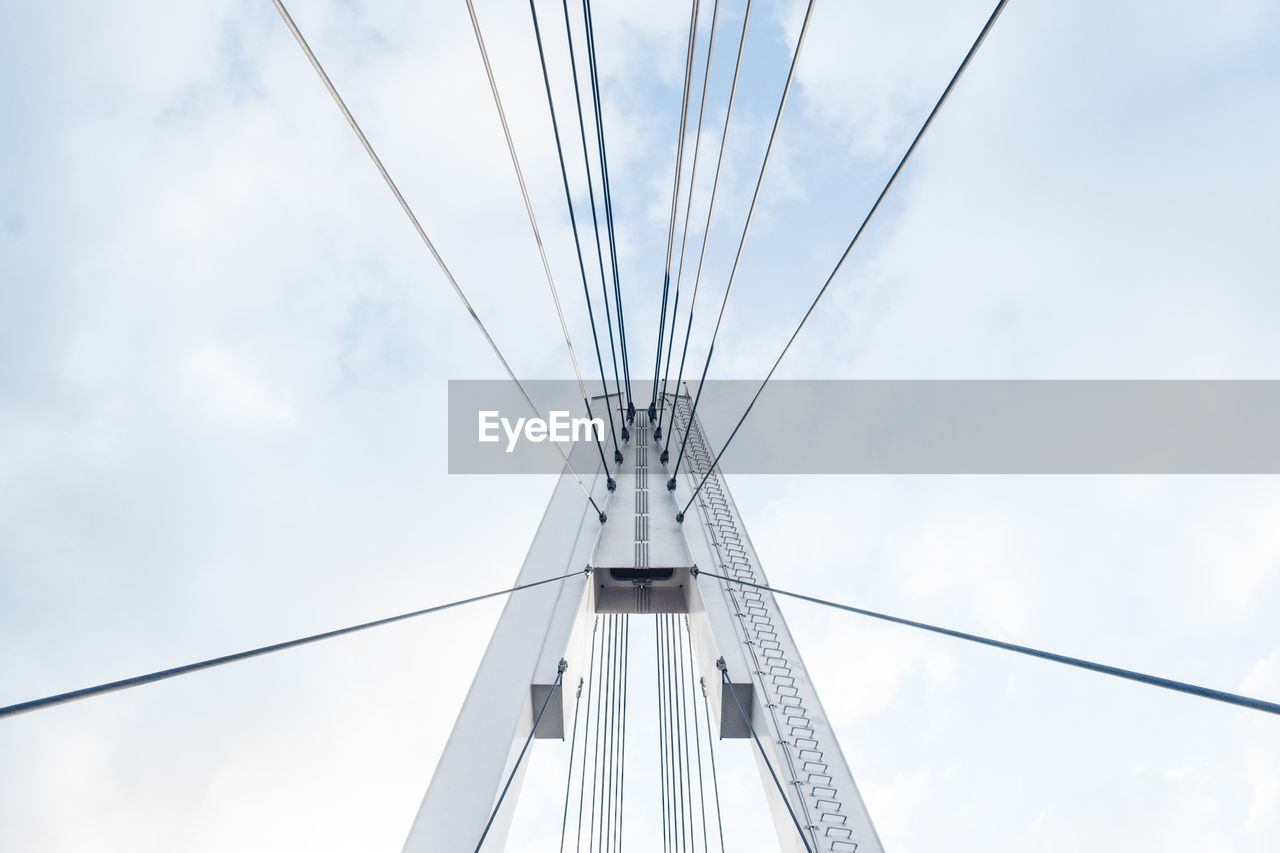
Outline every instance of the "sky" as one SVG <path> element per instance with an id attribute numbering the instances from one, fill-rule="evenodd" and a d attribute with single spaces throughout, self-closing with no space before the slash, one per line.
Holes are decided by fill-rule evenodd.
<path id="1" fill-rule="evenodd" d="M 0 12 L 0 596 L 0 705 L 503 588 L 514 578 L 553 485 L 549 478 L 447 476 L 446 381 L 504 375 L 268 1 L 4 4 Z M 779 373 L 794 379 L 1280 379 L 1276 234 L 1280 226 L 1279 9 L 1265 2 L 1012 2 Z M 738 477 L 728 480 L 771 582 L 887 612 L 1280 701 L 1280 484 L 1266 477 Z M 488 604 L 6 721 L 0 729 L 0 849 L 18 851 L 399 850 L 500 607 Z M 887 850 L 1271 851 L 1280 847 L 1280 727 L 1266 716 L 786 602 L 783 607 Z M 925 0 L 886 4 L 819 0 L 715 353 L 712 378 L 755 378 L 765 373 L 988 14 L 984 2 Z M 290 10 L 519 376 L 570 379 L 569 363 L 463 3 L 295 1 Z M 652 373 L 689 7 L 659 1 L 594 7 L 632 363 Z M 689 353 L 703 360 L 803 9 L 784 1 L 755 5 Z M 486 0 L 476 4 L 580 362 L 590 338 L 526 5 Z M 694 210 L 704 210 L 742 3 L 723 1 Z M 544 808 L 522 799 L 512 849 L 547 850 Z M 561 122 L 572 101 L 561 29 L 546 35 Z M 556 780 L 557 745 L 537 745 L 529 778 Z M 732 779 L 743 809 L 761 795 L 754 779 Z"/>

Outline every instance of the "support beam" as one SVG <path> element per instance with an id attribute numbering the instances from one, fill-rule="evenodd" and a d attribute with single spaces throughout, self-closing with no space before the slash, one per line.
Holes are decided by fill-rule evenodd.
<path id="1" fill-rule="evenodd" d="M 404 852 L 473 851 L 546 693 L 537 691 L 553 683 L 561 657 L 570 664 L 562 683 L 576 684 L 587 666 L 591 619 L 584 618 L 590 608 L 589 574 L 527 591 L 506 603 L 406 840 Z M 559 480 L 520 573 L 520 584 L 565 573 L 586 567 L 600 527 L 597 516 L 567 471 Z M 502 850 L 526 764 L 520 768 L 485 843 L 485 850 Z M 565 731 L 564 704 L 553 699 L 539 726 L 540 734 Z M 604 476 L 596 475 L 592 495 L 602 504 L 607 493 Z"/>

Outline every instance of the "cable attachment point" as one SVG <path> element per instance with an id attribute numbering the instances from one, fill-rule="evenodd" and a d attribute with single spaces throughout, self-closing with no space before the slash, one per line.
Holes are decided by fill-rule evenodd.
<path id="1" fill-rule="evenodd" d="M 624 443 L 629 441 L 630 437 L 630 433 L 624 424 L 621 430 L 621 436 Z"/>
<path id="2" fill-rule="evenodd" d="M 607 522 L 607 516 L 605 512 L 601 511 L 599 513 L 599 521 L 602 525 Z"/>
<path id="3" fill-rule="evenodd" d="M 654 432 L 653 438 L 655 443 L 661 441 L 662 434 L 662 430 L 659 425 Z"/>
<path id="4" fill-rule="evenodd" d="M 557 673 L 562 673 L 566 671 L 568 666 L 567 661 L 563 658 L 561 658 L 558 665 Z"/>
<path id="5" fill-rule="evenodd" d="M 619 450 L 615 450 L 614 458 L 615 464 L 622 464 L 623 460 L 623 455 Z"/>
<path id="6" fill-rule="evenodd" d="M 716 668 L 724 674 L 727 679 L 727 666 L 725 661 L 722 656 L 717 659 L 716 664 Z"/>
<path id="7" fill-rule="evenodd" d="M 668 480 L 667 485 L 667 490 L 673 492 L 676 488 L 676 480 L 674 476 Z"/>
<path id="8" fill-rule="evenodd" d="M 684 519 L 684 511 L 678 511 L 675 517 L 677 523 L 683 523 Z"/>
<path id="9" fill-rule="evenodd" d="M 665 448 L 660 455 L 660 463 L 664 464 L 668 463 L 669 459 L 669 451 Z"/>
<path id="10" fill-rule="evenodd" d="M 617 484 L 614 478 L 610 477 L 607 481 L 607 489 L 610 493 L 616 491 Z"/>
<path id="11" fill-rule="evenodd" d="M 696 578 L 700 573 L 700 570 L 694 565 L 690 570 L 690 575 Z"/>
<path id="12" fill-rule="evenodd" d="M 648 407 L 648 413 L 650 421 L 656 420 L 656 402 L 651 402 Z"/>
<path id="13" fill-rule="evenodd" d="M 636 410 L 634 403 L 629 401 L 627 407 L 627 421 L 630 423 L 634 422 Z"/>

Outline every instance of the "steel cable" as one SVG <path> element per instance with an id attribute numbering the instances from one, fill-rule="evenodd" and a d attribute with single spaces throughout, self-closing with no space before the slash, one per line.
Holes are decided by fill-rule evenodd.
<path id="1" fill-rule="evenodd" d="M 618 797 L 617 830 L 617 849 L 621 852 L 623 835 L 623 819 L 625 812 L 625 800 L 624 796 L 625 786 L 627 715 L 627 707 L 629 672 L 629 616 L 620 616 L 623 624 L 623 644 L 622 693 L 620 735 Z"/>
<path id="2" fill-rule="evenodd" d="M 716 663 L 722 674 L 723 683 L 729 686 L 729 692 L 732 696 L 742 716 L 759 751 L 760 756 L 769 772 L 781 798 L 789 814 L 808 853 L 814 853 L 808 837 L 792 806 L 787 792 L 774 769 L 755 730 L 750 718 L 742 704 L 737 692 L 729 678 L 723 657 Z"/>
<path id="3" fill-rule="evenodd" d="M 357 122 L 281 0 L 271 0 L 342 113 L 414 228 L 445 276 L 530 409 L 538 419 L 542 417 L 523 385 L 517 377 L 429 237 Z M 558 442 L 549 442 L 555 449 L 604 524 L 606 517 Z"/>
<path id="4" fill-rule="evenodd" d="M 687 242 L 700 150 L 700 146 L 709 80 L 709 76 L 714 47 L 718 18 L 719 0 L 714 1 L 700 100 L 689 186 L 686 202 L 684 219 L 671 318 L 671 332 L 668 337 L 661 395 L 659 396 L 658 423 L 654 433 L 655 443 L 662 440 L 662 420 L 664 413 L 670 365 L 673 351 Z"/>
<path id="5" fill-rule="evenodd" d="M 658 725 L 661 807 L 664 851 L 671 851 L 674 841 L 674 826 L 671 815 L 670 799 L 667 723 L 665 708 L 665 657 L 663 653 L 663 615 L 655 613 L 656 680 L 658 703 Z"/>
<path id="6" fill-rule="evenodd" d="M 530 7 L 536 41 L 568 211 L 601 380 L 602 389 L 607 395 L 607 385 L 596 325 L 580 242 L 575 213 L 559 131 L 558 124 L 535 3 L 530 0 Z M 481 50 L 507 138 L 508 144 L 529 212 L 530 220 L 537 236 L 537 229 L 509 132 L 482 41 Z M 589 399 L 580 375 L 557 295 L 555 301 L 561 324 L 568 344 L 579 386 L 589 413 L 590 409 Z M 612 408 L 606 404 L 615 451 L 614 464 L 622 462 L 617 433 L 613 423 Z M 539 235 L 538 243 L 549 282 L 555 297 L 555 288 Z M 478 41 L 481 35 L 473 11 L 472 16 Z M 608 469 L 601 449 L 601 459 L 607 473 Z M 472 8 L 472 0 L 467 0 L 468 7 Z"/>
<path id="7" fill-rule="evenodd" d="M 587 755 L 586 742 L 591 725 L 597 718 L 591 715 L 591 699 L 594 686 L 599 679 L 599 670 L 596 661 L 596 647 L 603 644 L 603 638 L 599 628 L 599 617 L 597 616 L 593 626 L 588 679 L 587 718 L 584 724 L 584 746 L 581 771 L 576 835 L 574 851 L 578 853 L 581 847 L 581 838 L 586 788 L 587 766 Z"/>
<path id="8" fill-rule="evenodd" d="M 584 162 L 601 283 L 615 382 L 615 388 L 619 398 L 620 420 L 623 410 L 621 406 L 623 391 L 618 365 L 617 345 L 614 335 L 612 311 L 610 307 L 607 277 L 604 267 L 603 247 L 601 241 L 598 214 L 588 148 L 572 31 L 567 0 L 562 1 L 568 50 L 574 87 L 575 101 Z M 624 419 L 621 431 L 624 443 L 629 437 Z"/>
<path id="9" fill-rule="evenodd" d="M 611 187 L 603 121 L 603 114 L 594 38 L 594 30 L 590 0 L 583 0 L 584 26 L 586 38 L 598 152 L 601 165 L 601 178 L 615 297 L 615 309 L 617 314 L 620 346 L 622 357 L 629 419 L 634 416 L 635 409 L 632 395 L 625 322 L 619 271 Z"/>
<path id="10" fill-rule="evenodd" d="M 696 762 L 698 781 L 698 797 L 700 816 L 704 846 L 704 851 L 710 851 L 707 829 L 707 824 L 700 727 L 695 707 L 692 712 L 694 728 L 694 749 L 696 756 Z M 692 637 L 689 636 L 690 660 L 690 679 L 689 684 L 691 688 L 696 677 L 693 666 L 692 653 Z M 687 615 L 685 621 L 685 634 L 689 635 L 690 630 Z M 692 704 L 696 705 L 696 693 L 692 698 Z"/>
<path id="11" fill-rule="evenodd" d="M 206 669 L 377 627 L 540 586 L 573 578 L 591 572 L 589 568 L 580 571 L 515 586 L 501 590 L 351 626 L 227 655 L 194 663 L 19 703 L 0 708 L 0 718 L 16 715 L 147 684 Z"/>
<path id="12" fill-rule="evenodd" d="M 698 262 L 690 304 L 690 312 L 675 387 L 678 396 L 688 350 L 702 271 L 705 258 L 711 221 L 718 193 L 718 187 L 723 163 L 728 130 L 733 111 L 744 53 L 745 41 L 751 14 L 752 0 L 747 0 L 728 100 L 706 219 L 704 224 Z M 674 431 L 675 407 L 674 404 L 668 424 L 667 437 L 660 460 L 664 464 L 668 461 L 671 436 Z"/>
<path id="13" fill-rule="evenodd" d="M 998 19 L 1008 0 L 1000 0 L 942 93 L 863 220 L 851 240 L 757 390 L 722 447 L 679 515 L 683 516 L 739 430 L 785 356 L 807 322 L 821 299 L 837 275 L 903 169 Z"/>
<path id="14" fill-rule="evenodd" d="M 478 842 L 475 849 L 475 853 L 480 853 L 487 836 L 533 739 L 537 728 L 551 698 L 559 687 L 566 667 L 566 662 L 562 659 L 559 665 L 556 677 L 535 718 L 524 744 L 495 804 Z"/>
<path id="15" fill-rule="evenodd" d="M 1280 704 L 1250 697 L 1068 656 L 873 611 L 757 583 L 735 579 L 694 568 L 694 576 L 706 576 L 742 586 L 794 598 L 812 603 L 963 640 L 1150 685 L 1268 713 L 1280 715 Z"/>
<path id="16" fill-rule="evenodd" d="M 654 377 L 649 410 L 651 420 L 655 419 L 659 376 L 661 364 L 662 346 L 666 322 L 666 314 L 671 276 L 670 271 L 679 202 L 683 159 L 697 34 L 700 0 L 692 0 L 689 33 L 680 119 L 676 153 L 669 226 L 668 230 L 661 305 L 655 357 Z"/>
<path id="17" fill-rule="evenodd" d="M 562 827 L 560 839 L 560 851 L 563 853 L 566 839 L 573 771 L 573 765 L 580 717 L 579 712 L 585 678 L 580 678 L 575 697 L 572 731 L 570 742 L 570 751 L 567 763 L 568 770 L 566 778 L 565 797 L 562 819 Z"/>
<path id="18" fill-rule="evenodd" d="M 800 54 L 810 22 L 815 0 L 809 0 L 771 131 L 735 256 L 717 320 L 709 346 L 697 393 L 694 400 L 690 421 L 695 415 L 705 384 L 707 374 L 714 351 L 715 343 L 724 318 L 729 298 L 733 288 L 746 240 L 756 207 L 763 182 L 771 156 L 783 113 L 789 96 Z M 686 432 L 668 488 L 673 490 L 675 486 L 675 475 L 678 471 L 687 441 Z"/>
<path id="19" fill-rule="evenodd" d="M 675 675 L 677 724 L 676 728 L 679 735 L 677 754 L 680 763 L 681 777 L 681 802 L 682 816 L 685 826 L 686 845 L 696 849 L 696 845 L 692 837 L 693 816 L 688 729 L 687 700 L 684 684 L 685 658 L 685 649 L 678 616 L 674 615 L 671 617 L 675 651 Z"/>
<path id="20" fill-rule="evenodd" d="M 721 853 L 725 853 L 725 846 L 723 825 L 718 787 L 718 777 L 716 769 L 713 732 L 705 681 L 700 677 L 699 681 L 704 701 L 704 714 L 706 723 L 708 742 L 708 752 L 710 760 L 712 780 Z"/>

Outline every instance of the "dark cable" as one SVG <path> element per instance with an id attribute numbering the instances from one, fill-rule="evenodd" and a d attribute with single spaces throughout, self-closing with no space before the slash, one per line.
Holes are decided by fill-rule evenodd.
<path id="1" fill-rule="evenodd" d="M 507 146 L 546 277 L 588 418 L 594 418 L 589 396 L 584 384 L 559 296 L 533 209 L 510 129 L 472 0 L 466 0 L 473 28 Z M 587 304 L 603 390 L 607 393 L 603 364 L 600 358 L 599 345 L 589 294 Z M 603 470 L 608 478 L 609 466 L 605 459 L 601 438 L 596 434 L 595 439 Z M 615 462 L 621 461 L 611 410 L 609 410 L 610 428 L 615 448 Z M 573 209 L 566 176 L 565 187 L 572 221 Z M 583 276 L 584 292 L 588 289 L 584 271 Z M 554 107 L 552 107 L 553 129 L 555 125 Z M 609 477 L 610 491 L 614 484 Z M 550 91 L 548 86 L 548 100 L 550 104 Z"/>
<path id="2" fill-rule="evenodd" d="M 599 158 L 601 163 L 602 187 L 615 296 L 615 308 L 617 313 L 620 345 L 621 349 L 629 420 L 634 414 L 634 404 L 632 396 L 625 323 L 619 272 L 610 180 L 604 131 L 602 105 L 594 40 L 594 30 L 590 4 L 590 0 L 583 0 L 584 21 L 587 43 L 588 57 Z"/>
<path id="3" fill-rule="evenodd" d="M 724 661 L 721 657 L 717 662 L 717 666 L 722 675 L 723 683 L 729 686 L 729 691 L 750 731 L 751 735 L 783 801 L 808 853 L 812 853 L 812 849 L 807 836 L 792 806 L 787 793 L 775 771 L 754 728 L 750 718 L 737 695 L 737 691 L 727 675 L 727 669 Z"/>
<path id="4" fill-rule="evenodd" d="M 541 68 L 554 137 L 574 242 L 593 338 L 603 390 L 607 393 L 607 386 L 588 282 L 576 222 L 576 218 L 559 131 L 558 124 L 536 9 L 534 0 L 529 2 Z M 618 436 L 613 423 L 612 408 L 606 405 L 609 416 L 611 433 L 615 447 L 614 464 L 621 463 L 622 457 L 618 444 Z M 602 461 L 606 474 L 609 470 L 601 451 Z M 587 401 L 588 414 L 591 406 Z"/>
<path id="5" fill-rule="evenodd" d="M 743 61 L 745 41 L 751 12 L 752 0 L 747 0 L 744 15 L 728 102 L 721 138 L 715 173 L 706 218 L 704 225 L 693 292 L 690 304 L 690 311 L 676 383 L 676 394 L 678 395 L 689 345 L 695 308 L 706 251 L 712 215 L 717 197 L 719 180 L 724 159 L 726 140 L 735 100 L 738 80 Z M 675 406 L 673 405 L 671 418 L 669 422 L 666 443 L 659 460 L 664 464 L 668 461 L 671 435 L 674 430 Z"/>
<path id="6" fill-rule="evenodd" d="M 573 39 L 567 0 L 562 0 L 568 49 L 574 86 L 575 100 L 587 182 L 604 304 L 604 314 L 606 318 L 613 369 L 615 376 L 615 386 L 621 402 L 623 391 L 618 366 L 618 359 L 613 327 L 612 310 L 610 306 L 596 202 L 588 149 Z M 630 438 L 624 422 L 621 429 L 623 440 Z"/>
<path id="7" fill-rule="evenodd" d="M 0 708 L 0 718 L 11 716 L 172 678 L 181 675 L 218 666 L 380 626 L 551 583 L 561 581 L 591 572 L 589 568 L 564 575 L 516 586 L 506 589 L 398 615 L 227 655 L 199 662 L 15 704 Z"/>
<path id="8" fill-rule="evenodd" d="M 705 793 L 702 758 L 700 727 L 695 707 L 692 712 L 694 727 L 694 743 L 697 760 L 698 790 L 701 824 L 703 832 L 704 850 L 710 851 L 707 830 Z M 697 677 L 694 671 L 691 658 L 690 663 L 690 684 L 694 685 L 693 679 Z M 685 633 L 689 633 L 688 617 L 685 616 Z M 691 635 L 689 639 L 690 655 L 692 659 L 692 640 Z M 691 701 L 696 707 L 696 694 Z"/>
<path id="9" fill-rule="evenodd" d="M 567 666 L 566 662 L 562 659 L 559 665 L 557 674 L 546 696 L 514 765 L 495 804 L 475 849 L 476 853 L 480 851 L 506 795 L 534 736 L 538 725 L 548 705 L 551 698 L 560 685 L 563 674 Z"/>
<path id="10" fill-rule="evenodd" d="M 579 722 L 579 711 L 582 695 L 582 691 L 585 679 L 581 678 L 576 692 L 572 728 L 572 733 L 570 741 L 570 752 L 568 757 L 564 807 L 562 817 L 562 828 L 560 840 L 560 851 L 563 853 L 566 838 L 569 809 L 571 794 L 571 786 L 573 771 L 573 766 Z"/>
<path id="11" fill-rule="evenodd" d="M 621 852 L 622 846 L 623 832 L 622 827 L 625 801 L 624 797 L 626 757 L 627 699 L 627 689 L 629 677 L 629 617 L 624 615 L 620 617 L 623 627 L 623 663 L 621 688 L 622 692 L 620 736 L 618 798 L 617 827 L 617 850 Z"/>
<path id="12" fill-rule="evenodd" d="M 838 261 L 749 403 L 745 410 L 686 505 L 679 515 L 685 513 L 746 419 L 754 405 L 839 271 L 923 137 L 994 25 L 1009 0 L 1000 0 L 989 18 L 901 159 Z"/>
<path id="13" fill-rule="evenodd" d="M 666 717 L 664 700 L 665 684 L 664 670 L 665 660 L 663 653 L 663 615 L 655 613 L 655 638 L 658 709 L 658 722 L 662 815 L 664 851 L 670 851 L 672 847 L 671 840 L 675 837 L 671 815 L 668 780 L 669 763 L 668 758 Z"/>
<path id="14" fill-rule="evenodd" d="M 686 838 L 690 847 L 696 847 L 695 842 L 690 838 L 693 822 L 692 791 L 692 776 L 689 755 L 688 716 L 688 698 L 684 683 L 685 661 L 685 649 L 678 616 L 673 615 L 672 619 L 676 650 L 676 689 L 678 721 L 677 729 L 680 733 L 679 756 L 681 763 L 682 807 L 686 824 Z"/>
<path id="15" fill-rule="evenodd" d="M 710 758 L 711 772 L 716 809 L 716 813 L 720 839 L 721 853 L 725 853 L 724 835 L 718 787 L 718 777 L 715 764 L 714 743 L 711 715 L 709 709 L 709 698 L 707 697 L 705 681 L 700 677 L 699 681 L 704 701 L 704 711 L 706 723 L 708 740 L 708 751 Z"/>
<path id="16" fill-rule="evenodd" d="M 669 373 L 675 335 L 688 233 L 700 151 L 701 134 L 708 90 L 709 76 L 714 47 L 718 18 L 719 0 L 715 0 L 704 68 L 704 78 L 701 90 L 698 118 L 695 131 L 695 142 L 689 187 L 685 209 L 685 213 L 671 319 L 671 332 L 668 336 L 666 362 L 663 371 L 662 391 L 659 398 L 658 423 L 654 435 L 654 441 L 662 441 L 662 420 L 666 398 Z"/>
<path id="17" fill-rule="evenodd" d="M 673 833 L 673 850 L 683 853 L 684 843 L 684 829 L 680 805 L 679 770 L 674 689 L 672 689 L 674 662 L 674 654 L 672 646 L 671 619 L 669 614 L 664 616 L 664 687 L 666 691 L 666 704 L 668 743 L 668 764 L 670 780 L 670 793 Z"/>
<path id="18" fill-rule="evenodd" d="M 536 417 L 542 416 L 517 377 L 429 237 L 377 154 L 281 0 L 272 0 L 274 5 L 355 134 L 416 231 L 507 373 Z M 561 456 L 582 491 L 598 514 L 601 524 L 607 520 L 605 516 L 562 448 L 555 442 L 550 442 Z"/>
<path id="19" fill-rule="evenodd" d="M 609 712 L 610 723 L 607 733 L 608 748 L 606 766 L 605 783 L 601 787 L 601 831 L 599 849 L 603 852 L 612 835 L 615 816 L 614 812 L 617 758 L 618 703 L 619 669 L 621 660 L 619 615 L 615 614 L 609 616 L 612 625 Z"/>
<path id="20" fill-rule="evenodd" d="M 703 575 L 732 583 L 798 599 L 869 617 L 1026 655 L 1167 689 L 1273 714 L 1280 714 L 1280 704 L 1183 682 L 1032 648 L 877 612 L 751 582 L 735 579 L 694 568 L 694 577 Z"/>
<path id="21" fill-rule="evenodd" d="M 612 620 L 606 616 L 605 631 L 605 638 L 602 642 L 601 674 L 602 678 L 601 689 L 597 696 L 598 708 L 596 737 L 597 749 L 593 771 L 592 800 L 588 839 L 589 847 L 596 835 L 596 814 L 599 790 L 603 790 L 605 781 L 601 776 L 601 770 L 607 762 L 609 719 L 609 697 L 612 681 L 608 674 L 612 657 Z M 600 817 L 601 824 L 605 821 L 602 807 Z M 605 733 L 602 746 L 601 734 L 602 728 Z"/>
<path id="22" fill-rule="evenodd" d="M 653 383 L 651 394 L 650 419 L 654 419 L 656 412 L 657 395 L 663 340 L 666 323 L 666 314 L 671 276 L 670 271 L 681 184 L 681 177 L 696 40 L 700 0 L 692 0 L 690 25 L 676 156 L 666 254 Z"/>
<path id="23" fill-rule="evenodd" d="M 729 298 L 732 291 L 749 228 L 752 221 L 781 120 L 789 95 L 799 57 L 811 18 L 815 0 L 809 0 L 771 131 L 734 260 L 718 317 L 709 346 L 698 390 L 692 407 L 691 422 L 696 413 L 714 351 L 715 343 L 724 318 Z M 674 490 L 675 480 L 687 441 L 687 431 L 667 488 Z"/>
<path id="24" fill-rule="evenodd" d="M 590 655 L 587 706 L 587 719 L 584 728 L 584 746 L 580 781 L 579 802 L 575 848 L 575 853 L 580 850 L 587 771 L 587 751 L 585 742 L 592 722 L 598 732 L 598 716 L 593 716 L 590 711 L 592 691 L 599 675 L 599 668 L 596 664 L 596 651 L 597 645 L 602 646 L 603 640 L 599 630 L 599 617 L 597 616 L 593 625 L 592 643 Z M 597 763 L 592 764 L 593 779 L 598 760 L 597 754 Z"/>

